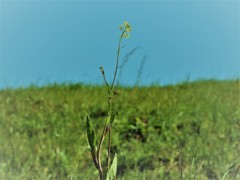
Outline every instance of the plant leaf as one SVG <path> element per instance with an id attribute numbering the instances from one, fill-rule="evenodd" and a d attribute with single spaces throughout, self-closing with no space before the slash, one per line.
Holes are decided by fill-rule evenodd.
<path id="1" fill-rule="evenodd" d="M 116 179 L 117 171 L 117 152 L 114 156 L 113 162 L 112 163 L 107 173 L 107 177 L 106 180 L 115 180 Z"/>
<path id="2" fill-rule="evenodd" d="M 95 135 L 95 131 L 92 123 L 89 117 L 90 116 L 87 116 L 86 121 L 86 129 L 88 142 L 90 146 L 91 150 L 91 151 L 95 151 L 96 141 Z"/>
<path id="3" fill-rule="evenodd" d="M 95 166 L 97 169 L 99 165 L 97 161 L 96 154 L 96 144 L 95 131 L 91 121 L 89 117 L 90 116 L 87 116 L 86 121 L 86 129 L 88 142 L 90 146 L 92 158 Z"/>

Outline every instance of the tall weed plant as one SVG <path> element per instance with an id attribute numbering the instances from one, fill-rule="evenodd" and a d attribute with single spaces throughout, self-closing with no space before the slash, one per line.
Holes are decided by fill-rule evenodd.
<path id="1" fill-rule="evenodd" d="M 116 112 L 117 111 L 114 107 L 114 103 L 117 95 L 118 95 L 115 85 L 117 75 L 119 67 L 119 61 L 120 53 L 122 48 L 121 45 L 122 41 L 124 38 L 128 38 L 131 31 L 131 27 L 129 23 L 125 21 L 122 25 L 119 25 L 119 29 L 121 33 L 118 44 L 117 52 L 116 57 L 116 62 L 115 69 L 112 82 L 109 84 L 106 77 L 105 72 L 103 67 L 100 67 L 100 70 L 103 77 L 103 79 L 107 88 L 108 96 L 108 114 L 106 118 L 102 133 L 98 140 L 97 139 L 97 135 L 91 120 L 89 116 L 86 117 L 86 132 L 92 158 L 94 165 L 98 171 L 100 180 L 111 180 L 116 179 L 117 171 L 117 154 L 115 153 L 113 157 L 111 154 L 111 135 L 112 131 L 111 130 L 115 120 Z M 103 143 L 107 136 L 108 136 L 107 141 L 107 157 L 105 161 L 102 161 L 101 156 L 102 158 L 102 151 Z"/>

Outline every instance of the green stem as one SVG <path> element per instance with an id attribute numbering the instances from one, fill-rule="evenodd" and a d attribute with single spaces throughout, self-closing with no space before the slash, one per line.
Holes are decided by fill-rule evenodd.
<path id="1" fill-rule="evenodd" d="M 108 170 L 110 167 L 110 155 L 111 151 L 110 153 L 111 147 L 111 126 L 110 125 L 109 130 L 108 134 L 109 132 L 108 141 L 108 156 L 107 156 Z"/>
<path id="2" fill-rule="evenodd" d="M 114 77 L 111 85 L 110 92 L 111 94 L 114 85 L 117 73 L 118 67 L 119 58 L 120 56 L 121 44 L 123 36 L 123 34 L 124 34 L 126 30 L 124 30 L 121 35 L 120 38 L 118 46 L 117 55 L 116 61 L 116 65 L 114 75 Z"/>
<path id="3" fill-rule="evenodd" d="M 102 74 L 103 78 L 108 90 L 108 94 L 110 94 L 110 91 L 108 83 L 106 79 L 105 73 L 103 67 L 100 67 L 100 70 Z"/>
<path id="4" fill-rule="evenodd" d="M 101 180 L 103 179 L 103 171 L 101 163 L 101 150 L 105 135 L 106 135 L 107 128 L 107 124 L 106 123 L 100 140 L 97 151 L 97 156 L 98 168 L 100 179 Z"/>
<path id="5" fill-rule="evenodd" d="M 100 180 L 103 180 L 104 178 L 103 170 L 101 162 L 101 150 L 103 143 L 105 137 L 107 133 L 109 133 L 108 142 L 108 154 L 107 159 L 108 169 L 110 166 L 110 157 L 111 139 L 111 124 L 108 122 L 106 122 L 101 137 L 97 150 L 97 155 L 96 159 L 98 167 L 99 174 Z M 122 39 L 124 34 L 126 31 L 125 29 L 121 34 L 118 46 L 116 61 L 116 65 L 113 79 L 110 89 L 107 82 L 103 68 L 101 66 L 100 69 L 101 71 L 106 85 L 108 89 L 109 99 L 108 98 L 109 108 L 109 112 L 112 113 L 113 104 L 112 101 L 111 97 L 113 89 L 117 74 L 119 61 L 121 46 Z"/>

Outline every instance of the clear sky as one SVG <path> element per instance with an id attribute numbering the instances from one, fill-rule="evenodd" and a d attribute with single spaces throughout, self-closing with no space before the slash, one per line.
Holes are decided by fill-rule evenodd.
<path id="1" fill-rule="evenodd" d="M 131 37 L 122 43 L 127 46 L 122 49 L 121 62 L 126 54 L 136 47 L 141 46 L 129 59 L 128 63 L 122 68 L 121 84 L 132 85 L 136 83 L 139 69 L 143 56 L 147 57 L 142 70 L 140 84 L 146 85 L 154 83 L 169 84 L 180 82 L 189 78 L 193 80 L 201 78 L 208 79 L 220 79 L 239 78 L 240 72 L 240 1 L 223 0 L 183 1 L 91 1 L 13 1 L 1 0 L 0 5 L 0 19 L 1 23 L 0 30 L 0 87 L 12 87 L 27 86 L 31 84 L 42 85 L 52 82 L 65 82 L 104 83 L 98 66 L 104 66 L 107 78 L 112 79 L 118 41 L 120 33 L 117 26 L 127 20 L 132 26 Z"/>

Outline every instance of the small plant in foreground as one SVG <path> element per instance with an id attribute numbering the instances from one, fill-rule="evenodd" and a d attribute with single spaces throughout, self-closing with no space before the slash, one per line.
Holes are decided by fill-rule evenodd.
<path id="1" fill-rule="evenodd" d="M 108 96 L 108 104 L 109 106 L 108 111 L 108 115 L 105 121 L 105 125 L 104 125 L 102 134 L 98 143 L 96 139 L 96 134 L 92 123 L 89 117 L 90 116 L 87 116 L 86 121 L 86 129 L 88 142 L 90 146 L 91 154 L 93 162 L 95 166 L 99 173 L 99 176 L 100 180 L 107 179 L 107 180 L 111 180 L 116 179 L 117 167 L 117 154 L 115 154 L 113 159 L 111 162 L 111 156 L 110 152 L 111 148 L 111 129 L 115 119 L 116 110 L 114 108 L 114 100 L 117 94 L 118 94 L 116 90 L 114 87 L 119 66 L 119 60 L 121 48 L 121 43 L 123 38 L 128 38 L 131 31 L 131 27 L 128 22 L 124 22 L 124 24 L 119 26 L 121 33 L 118 45 L 116 60 L 116 64 L 113 79 L 110 85 L 106 79 L 105 73 L 103 67 L 100 67 L 100 70 L 107 88 Z M 101 151 L 105 138 L 108 134 L 107 151 L 107 156 L 106 165 L 104 166 L 101 159 Z"/>

